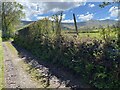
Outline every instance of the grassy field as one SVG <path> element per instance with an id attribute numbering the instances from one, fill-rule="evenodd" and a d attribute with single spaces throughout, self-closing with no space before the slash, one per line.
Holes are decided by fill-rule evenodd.
<path id="1" fill-rule="evenodd" d="M 79 30 L 79 39 L 92 39 L 103 40 L 103 35 L 101 30 L 99 29 L 97 30 L 93 30 L 88 32 L 83 30 Z M 68 37 L 72 37 L 71 38 L 75 35 L 76 35 L 76 31 L 71 30 L 67 31 L 69 30 L 65 31 L 62 31 L 62 33 Z M 111 39 L 112 38 L 116 38 L 118 36 L 115 34 L 116 33 L 111 31 L 110 34 Z M 107 30 L 106 33 L 107 35 Z"/>
<path id="2" fill-rule="evenodd" d="M 2 43 L 1 45 L 2 41 L 2 38 L 0 36 L 0 90 L 3 88 L 3 80 L 4 74 L 3 71 L 4 73 L 3 60 L 3 56 Z"/>

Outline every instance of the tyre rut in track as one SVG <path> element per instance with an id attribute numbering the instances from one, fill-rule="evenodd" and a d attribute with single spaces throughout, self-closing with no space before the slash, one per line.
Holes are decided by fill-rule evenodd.
<path id="1" fill-rule="evenodd" d="M 11 56 L 9 51 L 8 50 L 8 49 L 5 44 L 6 43 L 3 43 L 4 55 L 4 62 L 5 66 L 4 64 L 5 70 L 4 68 L 5 78 L 5 88 L 18 88 L 20 86 L 18 82 L 19 80 L 18 79 L 17 70 L 15 66 L 13 64 L 12 60 L 12 56 Z"/>

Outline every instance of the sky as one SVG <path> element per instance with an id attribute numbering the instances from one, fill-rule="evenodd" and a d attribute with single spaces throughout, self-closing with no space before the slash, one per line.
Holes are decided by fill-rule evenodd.
<path id="1" fill-rule="evenodd" d="M 75 15 L 78 23 L 79 22 L 80 22 L 92 20 L 103 20 L 107 19 L 118 20 L 118 13 L 120 13 L 120 9 L 118 9 L 118 3 L 112 3 L 112 4 L 107 6 L 103 8 L 100 8 L 99 5 L 103 2 L 85 2 L 86 1 L 84 0 L 84 2 L 28 2 L 29 1 L 24 2 L 20 2 L 24 7 L 23 12 L 24 12 L 26 16 L 20 20 L 29 21 L 36 21 L 42 19 L 46 17 L 49 17 L 50 20 L 52 20 L 51 16 L 59 12 L 59 11 L 63 11 L 63 18 L 62 22 L 67 23 L 65 22 L 69 23 L 72 23 L 73 21 L 73 12 Z"/>

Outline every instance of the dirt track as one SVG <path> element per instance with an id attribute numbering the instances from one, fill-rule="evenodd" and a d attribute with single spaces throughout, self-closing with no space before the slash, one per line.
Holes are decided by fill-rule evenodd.
<path id="1" fill-rule="evenodd" d="M 36 88 L 38 87 L 36 83 L 32 81 L 29 75 L 25 72 L 20 64 L 19 65 L 20 58 L 14 54 L 13 53 L 10 49 L 6 44 L 4 41 L 2 44 L 3 45 L 4 53 L 4 59 L 5 71 L 4 69 L 5 77 L 5 88 Z"/>
<path id="2" fill-rule="evenodd" d="M 68 71 L 65 71 L 60 68 L 53 65 L 48 64 L 50 63 L 45 63 L 41 61 L 43 60 L 39 60 L 30 53 L 23 49 L 17 46 L 10 42 L 8 43 L 11 45 L 19 52 L 19 56 L 11 51 L 11 49 L 7 46 L 6 42 L 4 42 L 2 43 L 4 51 L 4 56 L 5 72 L 5 88 L 43 88 L 41 84 L 32 80 L 30 75 L 25 71 L 23 67 L 20 63 L 22 61 L 27 62 L 27 64 L 31 65 L 35 68 L 36 68 L 39 73 L 46 77 L 47 75 L 47 80 L 49 80 L 49 88 L 66 88 L 68 89 L 76 87 L 83 88 L 90 88 L 90 86 L 83 83 L 81 79 L 76 77 Z M 49 76 L 48 74 L 49 72 Z"/>

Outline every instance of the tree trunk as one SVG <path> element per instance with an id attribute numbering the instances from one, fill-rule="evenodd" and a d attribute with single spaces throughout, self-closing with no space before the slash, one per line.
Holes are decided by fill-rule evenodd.
<path id="1" fill-rule="evenodd" d="M 4 26 L 5 24 L 5 15 L 4 6 L 4 2 L 2 2 L 2 37 L 5 37 L 5 34 L 6 30 Z"/>

